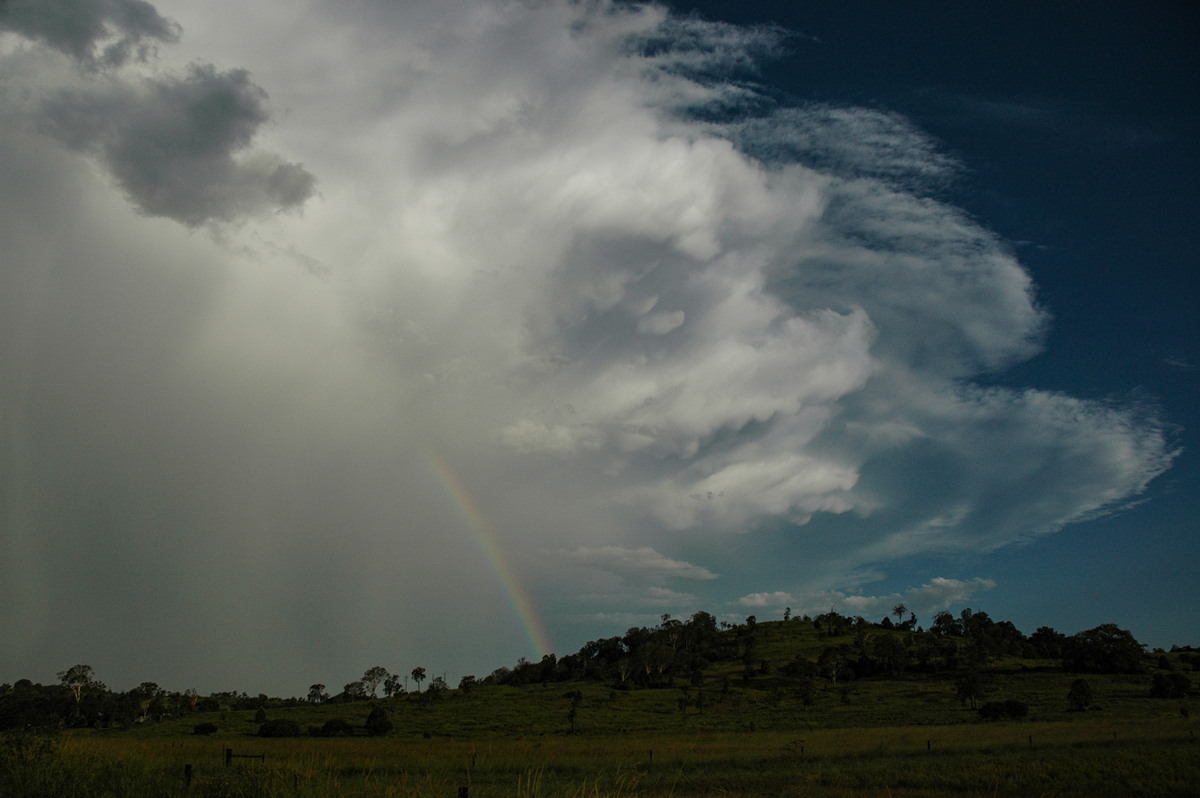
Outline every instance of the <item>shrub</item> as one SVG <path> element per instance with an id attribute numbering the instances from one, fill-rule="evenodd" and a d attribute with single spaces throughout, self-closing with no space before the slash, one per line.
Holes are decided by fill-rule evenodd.
<path id="1" fill-rule="evenodd" d="M 1185 698 L 1191 689 L 1191 680 L 1183 674 L 1175 672 L 1162 674 L 1156 674 L 1153 678 L 1150 695 L 1157 698 Z"/>
<path id="2" fill-rule="evenodd" d="M 379 736 L 385 734 L 392 729 L 393 725 L 389 719 L 386 711 L 381 707 L 376 707 L 371 710 L 365 724 L 367 733 L 372 736 Z"/>
<path id="3" fill-rule="evenodd" d="M 300 730 L 298 725 L 294 721 L 283 719 L 276 719 L 267 721 L 259 726 L 258 735 L 262 737 L 296 737 L 300 736 Z"/>
<path id="4" fill-rule="evenodd" d="M 1015 719 L 1021 719 L 1028 715 L 1028 705 L 1023 702 L 1015 700 L 1008 700 L 997 702 L 988 702 L 982 705 L 978 710 L 980 717 L 986 720 Z"/>
<path id="5" fill-rule="evenodd" d="M 196 724 L 193 729 L 193 735 L 209 735 L 214 733 L 219 729 L 216 725 L 210 722 Z"/>
<path id="6" fill-rule="evenodd" d="M 1071 711 L 1083 711 L 1088 709 L 1094 702 L 1094 697 L 1092 689 L 1086 680 L 1082 679 L 1075 679 L 1071 685 L 1068 694 L 1068 703 Z"/>
<path id="7" fill-rule="evenodd" d="M 326 721 L 320 729 L 320 736 L 328 737 L 343 736 L 351 736 L 354 732 L 353 726 L 348 722 L 340 718 L 337 718 Z"/>

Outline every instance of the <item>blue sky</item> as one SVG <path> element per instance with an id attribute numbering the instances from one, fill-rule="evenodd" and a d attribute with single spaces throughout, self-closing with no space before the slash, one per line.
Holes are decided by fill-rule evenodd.
<path id="1" fill-rule="evenodd" d="M 1182 453 L 1139 506 L 1095 521 L 1071 525 L 1038 543 L 990 554 L 976 566 L 1004 585 L 977 603 L 1025 629 L 1036 622 L 1081 629 L 1100 617 L 1116 620 L 1158 646 L 1195 638 L 1197 594 L 1187 575 L 1200 550 L 1197 517 L 1196 402 L 1200 344 L 1195 283 L 1197 182 L 1200 156 L 1191 144 L 1200 136 L 1200 16 L 1192 3 L 1022 4 L 1006 6 L 810 2 L 802 3 L 699 3 L 686 6 L 740 24 L 779 24 L 797 33 L 792 52 L 766 69 L 766 81 L 796 100 L 859 105 L 903 113 L 965 166 L 945 195 L 1010 243 L 1036 283 L 1038 298 L 1053 317 L 1039 354 L 986 379 L 1001 385 L 1030 386 L 1116 402 L 1136 399 L 1160 408 Z"/>
<path id="2" fill-rule="evenodd" d="M 878 619 L 902 601 L 922 617 L 971 605 L 1028 632 L 1043 624 L 1070 633 L 1114 621 L 1150 645 L 1195 644 L 1197 343 L 1195 263 L 1198 14 L 1186 4 L 1140 4 L 713 3 L 672 5 L 351 0 L 339 3 L 72 2 L 72 15 L 51 14 L 56 2 L 9 4 L 0 21 L 0 448 L 1 680 L 39 680 L 84 661 L 108 684 L 303 694 L 310 683 L 345 684 L 373 665 L 460 677 L 703 609 L 729 621 L 830 609 Z"/>

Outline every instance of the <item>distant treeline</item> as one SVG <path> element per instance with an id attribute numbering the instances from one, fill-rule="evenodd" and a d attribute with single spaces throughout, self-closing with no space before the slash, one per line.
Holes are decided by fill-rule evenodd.
<path id="1" fill-rule="evenodd" d="M 792 674 L 823 677 L 832 681 L 915 672 L 934 673 L 979 667 L 1001 657 L 1056 661 L 1064 671 L 1080 673 L 1139 673 L 1147 670 L 1146 649 L 1130 632 L 1110 623 L 1069 636 L 1045 626 L 1026 637 L 1009 621 L 993 621 L 986 612 L 965 609 L 957 617 L 946 611 L 936 614 L 928 630 L 918 626 L 916 616 L 898 604 L 895 623 L 888 616 L 877 623 L 831 611 L 814 617 L 785 615 L 785 623 L 809 623 L 829 644 L 814 658 L 801 654 L 784 668 Z M 698 612 L 685 621 L 663 616 L 660 626 L 631 628 L 623 635 L 588 642 L 576 653 L 558 658 L 549 654 L 536 663 L 521 659 L 513 668 L 501 667 L 481 681 L 485 684 L 520 685 L 551 682 L 608 681 L 627 688 L 649 688 L 673 685 L 677 679 L 699 680 L 712 663 L 741 660 L 745 679 L 762 674 L 769 666 L 758 653 L 772 624 L 760 624 L 753 615 L 740 624 L 718 623 L 710 613 Z M 1195 670 L 1200 670 L 1200 653 L 1189 647 L 1174 646 L 1171 651 L 1182 653 L 1181 659 Z"/>
<path id="2" fill-rule="evenodd" d="M 1140 673 L 1155 665 L 1163 672 L 1174 668 L 1161 651 L 1152 654 L 1127 631 L 1109 623 L 1069 636 L 1043 626 L 1027 637 L 1008 621 L 993 621 L 986 612 L 965 609 L 957 616 L 940 611 L 927 629 L 917 625 L 917 617 L 898 604 L 891 617 L 875 622 L 830 611 L 814 617 L 784 615 L 784 622 L 759 623 L 753 615 L 740 624 L 719 623 L 709 612 L 697 612 L 685 621 L 664 615 L 656 627 L 632 627 L 623 635 L 589 641 L 575 653 L 560 657 L 550 654 L 535 663 L 522 658 L 512 667 L 500 667 L 482 679 L 464 675 L 457 687 L 466 694 L 477 687 L 595 681 L 611 683 L 615 689 L 644 689 L 704 684 L 707 674 L 718 666 L 724 681 L 739 677 L 748 683 L 773 668 L 761 651 L 773 630 L 785 631 L 789 624 L 809 624 L 823 646 L 808 646 L 784 664 L 775 659 L 778 675 L 793 680 L 801 691 L 818 679 L 842 685 L 854 679 L 897 677 L 906 673 L 955 673 L 962 698 L 972 700 L 973 673 L 1002 657 L 1049 661 L 1048 666 L 1075 673 Z M 0 730 L 73 727 L 110 728 L 183 717 L 193 713 L 264 709 L 320 703 L 365 701 L 375 698 L 380 685 L 388 698 L 406 694 L 410 675 L 416 687 L 414 698 L 426 702 L 437 701 L 449 688 L 443 677 L 434 677 L 422 692 L 426 669 L 417 667 L 404 677 L 376 666 L 332 696 L 322 684 L 313 684 L 305 698 L 278 698 L 225 691 L 202 696 L 196 690 L 168 691 L 149 681 L 129 691 L 113 691 L 94 677 L 92 667 L 80 664 L 58 674 L 59 684 L 42 685 L 24 679 L 0 686 Z M 1191 680 L 1180 673 L 1157 673 L 1151 693 L 1167 698 L 1188 694 Z M 1194 671 L 1200 670 L 1200 652 L 1192 647 L 1173 646 L 1173 659 Z"/>

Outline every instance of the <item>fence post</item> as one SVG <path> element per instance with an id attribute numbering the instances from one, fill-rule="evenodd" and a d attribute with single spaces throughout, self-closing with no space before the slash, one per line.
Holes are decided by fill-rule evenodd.
<path id="1" fill-rule="evenodd" d="M 185 787 L 190 787 L 192 781 L 193 773 L 193 768 L 192 764 L 185 764 L 184 771 Z"/>
<path id="2" fill-rule="evenodd" d="M 232 748 L 225 748 L 225 764 L 228 768 L 231 764 L 233 755 Z"/>

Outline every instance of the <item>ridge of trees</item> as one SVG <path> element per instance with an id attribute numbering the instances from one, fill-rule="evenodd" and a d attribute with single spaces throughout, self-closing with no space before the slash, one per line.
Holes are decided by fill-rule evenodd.
<path id="1" fill-rule="evenodd" d="M 812 617 L 784 615 L 784 624 L 809 623 L 824 645 L 814 658 L 810 647 L 779 667 L 781 675 L 793 681 L 800 697 L 814 693 L 814 680 L 825 679 L 829 685 L 843 685 L 857 678 L 894 678 L 906 673 L 951 673 L 961 702 L 974 707 L 983 694 L 980 669 L 1002 656 L 1056 661 L 1068 673 L 1145 673 L 1154 660 L 1130 632 L 1110 623 L 1068 636 L 1044 625 L 1026 637 L 1009 621 L 994 621 L 986 612 L 964 609 L 957 617 L 945 611 L 936 614 L 927 630 L 917 625 L 917 616 L 898 604 L 892 615 L 876 623 L 832 611 Z M 615 689 L 700 688 L 717 664 L 727 687 L 731 672 L 748 682 L 771 670 L 761 651 L 777 623 L 760 624 L 753 614 L 735 626 L 701 610 L 683 621 L 664 614 L 654 627 L 632 627 L 622 635 L 590 640 L 574 653 L 559 657 L 549 653 L 536 662 L 522 658 L 512 667 L 499 667 L 486 677 L 464 676 L 457 686 L 464 695 L 479 687 L 600 681 L 611 683 Z M 88 665 L 78 664 L 58 674 L 59 684 L 43 685 L 24 679 L 0 686 L 0 729 L 123 726 L 221 710 L 259 710 L 308 704 L 345 703 L 375 700 L 381 688 L 385 698 L 407 695 L 409 678 L 417 686 L 409 698 L 426 703 L 440 700 L 450 688 L 443 676 L 433 676 L 422 690 L 428 672 L 420 666 L 401 676 L 376 665 L 332 695 L 323 684 L 313 684 L 305 697 L 285 699 L 223 691 L 202 697 L 195 689 L 171 692 L 150 681 L 124 692 L 109 690 Z M 1160 653 L 1150 695 L 1169 699 L 1190 694 L 1191 681 Z M 1092 701 L 1085 681 L 1075 681 L 1069 699 L 1072 707 L 1085 708 Z M 1178 662 L 1200 671 L 1200 649 L 1173 646 Z M 385 714 L 376 713 L 367 731 L 379 734 L 391 727 Z M 1015 713 L 1016 707 L 987 707 L 990 713 Z"/>

